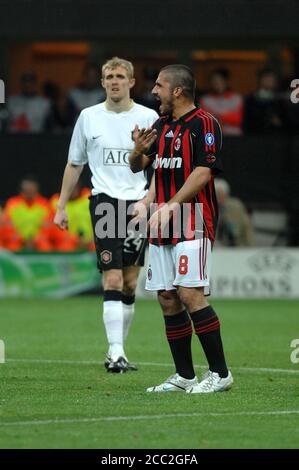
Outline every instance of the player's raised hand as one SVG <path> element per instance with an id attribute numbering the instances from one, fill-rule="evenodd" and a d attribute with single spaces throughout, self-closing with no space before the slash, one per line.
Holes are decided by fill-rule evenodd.
<path id="1" fill-rule="evenodd" d="M 152 144 L 153 144 L 157 137 L 157 133 L 156 129 L 151 129 L 153 128 L 144 129 L 146 128 L 139 129 L 137 125 L 136 125 L 133 132 L 133 139 L 135 142 L 135 149 L 138 153 L 143 154 L 145 154 L 150 148 Z"/>
<path id="2" fill-rule="evenodd" d="M 57 209 L 54 219 L 54 224 L 58 226 L 61 230 L 67 229 L 68 227 L 68 217 L 66 211 L 63 209 Z"/>

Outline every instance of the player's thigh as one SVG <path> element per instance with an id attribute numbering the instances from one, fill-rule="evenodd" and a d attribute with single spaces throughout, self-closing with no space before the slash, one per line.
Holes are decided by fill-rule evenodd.
<path id="1" fill-rule="evenodd" d="M 122 290 L 123 288 L 123 273 L 121 269 L 111 269 L 103 271 L 103 287 L 104 291 L 109 290 Z"/>

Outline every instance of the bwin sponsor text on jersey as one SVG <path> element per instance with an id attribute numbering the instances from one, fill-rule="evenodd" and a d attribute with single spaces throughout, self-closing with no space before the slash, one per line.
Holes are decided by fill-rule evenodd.
<path id="1" fill-rule="evenodd" d="M 156 158 L 152 165 L 154 169 L 161 168 L 168 168 L 172 169 L 177 168 L 181 168 L 182 166 L 182 158 L 180 157 L 172 157 L 174 158 L 168 157 L 156 157 Z"/>

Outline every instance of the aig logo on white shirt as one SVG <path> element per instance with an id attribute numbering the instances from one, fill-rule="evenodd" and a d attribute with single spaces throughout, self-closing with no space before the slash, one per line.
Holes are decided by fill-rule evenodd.
<path id="1" fill-rule="evenodd" d="M 127 149 L 111 148 L 105 148 L 103 149 L 104 157 L 103 161 L 104 165 L 109 165 L 128 166 L 129 164 L 129 156 L 131 152 L 132 151 Z"/>

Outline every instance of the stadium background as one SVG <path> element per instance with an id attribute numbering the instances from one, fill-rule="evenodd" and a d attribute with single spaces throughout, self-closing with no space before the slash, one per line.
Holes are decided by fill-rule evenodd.
<path id="1" fill-rule="evenodd" d="M 0 0 L 0 77 L 5 83 L 5 99 L 20 92 L 20 76 L 28 70 L 37 73 L 39 94 L 43 92 L 43 83 L 50 81 L 59 87 L 60 105 L 68 91 L 80 82 L 84 65 L 89 62 L 99 64 L 114 55 L 122 56 L 134 62 L 137 84 L 134 92 L 137 98 L 142 93 L 145 69 L 156 70 L 165 64 L 181 62 L 191 66 L 196 74 L 199 90 L 203 93 L 210 88 L 210 72 L 223 66 L 230 71 L 230 87 L 244 97 L 256 90 L 258 70 L 268 66 L 279 76 L 279 94 L 292 109 L 296 124 L 271 132 L 245 132 L 238 136 L 225 136 L 223 151 L 225 178 L 230 183 L 232 195 L 243 201 L 249 213 L 255 235 L 254 247 L 219 247 L 215 250 L 214 273 L 214 298 L 240 298 L 239 303 L 217 300 L 224 324 L 230 358 L 240 375 L 240 386 L 236 393 L 246 393 L 252 386 L 261 399 L 228 403 L 224 397 L 217 401 L 216 411 L 253 412 L 246 436 L 239 432 L 237 421 L 244 418 L 228 417 L 231 439 L 222 438 L 227 422 L 223 415 L 216 436 L 208 414 L 216 409 L 209 398 L 206 418 L 200 418 L 207 431 L 207 439 L 188 440 L 188 433 L 178 418 L 174 418 L 185 437 L 169 436 L 161 424 L 158 437 L 150 426 L 138 431 L 132 421 L 118 430 L 110 425 L 104 440 L 102 430 L 75 428 L 68 436 L 68 430 L 48 429 L 38 438 L 29 424 L 26 437 L 21 426 L 16 434 L 8 423 L 22 421 L 30 423 L 35 419 L 79 419 L 101 414 L 96 397 L 104 390 L 107 415 L 144 415 L 144 407 L 135 407 L 134 394 L 145 388 L 144 381 L 158 380 L 170 361 L 161 334 L 154 345 L 146 338 L 146 351 L 142 340 L 149 326 L 161 331 L 158 305 L 152 300 L 140 301 L 140 310 L 147 313 L 154 309 L 157 314 L 151 322 L 147 315 L 139 317 L 132 333 L 130 354 L 135 355 L 146 371 L 131 383 L 129 376 L 124 378 L 117 393 L 125 393 L 128 408 L 117 408 L 117 399 L 108 401 L 115 386 L 104 377 L 97 383 L 100 358 L 97 334 L 101 336 L 100 353 L 106 352 L 99 320 L 98 296 L 49 301 L 46 297 L 62 298 L 77 293 L 99 293 L 100 279 L 95 269 L 92 252 L 48 253 L 0 251 L 0 337 L 6 344 L 6 362 L 0 370 L 9 405 L 1 404 L 4 424 L 1 447 L 116 447 L 153 446 L 196 447 L 296 447 L 295 416 L 260 423 L 256 413 L 296 411 L 295 396 L 291 394 L 299 368 L 290 359 L 290 342 L 298 336 L 299 204 L 298 166 L 299 136 L 298 104 L 290 104 L 291 81 L 299 76 L 299 31 L 297 25 L 299 6 L 297 1 L 211 0 L 173 2 L 125 0 L 116 2 L 91 0 L 15 1 Z M 58 126 L 47 132 L 8 132 L 6 106 L 0 103 L 0 201 L 3 208 L 9 196 L 17 195 L 20 181 L 26 174 L 35 174 L 40 184 L 41 193 L 48 198 L 59 190 L 71 134 L 71 125 Z M 85 362 L 82 382 L 96 384 L 88 403 L 80 383 L 68 397 L 68 385 L 73 384 L 74 370 Z M 145 406 L 158 406 L 157 413 L 177 413 L 181 408 L 176 396 L 174 401 L 152 403 L 148 397 Z M 58 380 L 62 373 L 66 383 L 58 389 L 59 398 L 47 380 Z M 190 413 L 191 429 L 198 429 L 193 406 L 184 404 Z M 39 401 L 47 400 L 48 394 L 56 398 L 43 410 Z M 254 377 L 247 377 L 242 367 L 257 368 Z M 26 376 L 31 378 L 39 390 L 23 384 Z M 18 404 L 22 396 L 21 390 L 25 390 L 25 405 L 21 411 Z M 83 405 L 78 413 L 72 402 L 75 397 Z M 88 186 L 89 174 L 86 168 L 82 182 Z M 284 401 L 279 394 L 283 387 L 287 388 Z M 43 320 L 50 333 L 50 339 L 42 328 Z M 141 277 L 138 292 L 144 298 Z M 250 298 L 281 299 L 275 302 Z M 278 430 L 283 423 L 285 430 L 280 436 Z M 73 309 L 73 317 L 66 314 L 67 309 Z M 125 432 L 128 440 L 118 441 Z M 279 369 L 287 371 L 277 378 Z M 38 298 L 24 301 L 23 296 Z M 90 341 L 92 328 L 97 332 Z M 41 370 L 47 362 L 48 372 Z M 251 345 L 249 355 L 245 344 Z M 65 332 L 70 327 L 74 335 Z M 60 412 L 62 402 L 66 408 Z"/>

